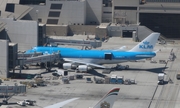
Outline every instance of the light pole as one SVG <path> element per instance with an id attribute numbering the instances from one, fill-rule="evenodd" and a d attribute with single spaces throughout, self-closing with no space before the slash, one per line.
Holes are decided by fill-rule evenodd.
<path id="1" fill-rule="evenodd" d="M 38 16 L 39 10 L 36 10 L 36 11 L 37 23 L 38 21 Z"/>

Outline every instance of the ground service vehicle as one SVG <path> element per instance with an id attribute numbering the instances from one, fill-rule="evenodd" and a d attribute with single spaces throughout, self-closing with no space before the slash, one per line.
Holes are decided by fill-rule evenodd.
<path id="1" fill-rule="evenodd" d="M 158 84 L 159 84 L 163 85 L 164 83 L 164 73 L 159 73 L 158 76 Z"/>
<path id="2" fill-rule="evenodd" d="M 68 71 L 66 70 L 60 69 L 56 69 L 55 72 L 52 73 L 53 76 L 58 76 L 56 77 L 63 76 L 67 76 L 68 75 Z"/>
<path id="3" fill-rule="evenodd" d="M 176 77 L 179 81 L 180 77 L 180 73 L 177 73 Z"/>
<path id="4" fill-rule="evenodd" d="M 18 101 L 17 104 L 21 106 L 26 106 L 26 102 L 24 101 Z"/>
<path id="5" fill-rule="evenodd" d="M 26 99 L 23 101 L 28 105 L 34 105 L 34 103 L 35 101 L 30 100 Z"/>

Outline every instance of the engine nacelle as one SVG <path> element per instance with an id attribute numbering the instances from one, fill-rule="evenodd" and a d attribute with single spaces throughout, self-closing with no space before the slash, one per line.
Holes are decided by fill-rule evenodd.
<path id="1" fill-rule="evenodd" d="M 82 72 L 87 72 L 87 71 L 92 69 L 92 68 L 86 65 L 79 65 L 78 68 L 79 71 Z"/>
<path id="2" fill-rule="evenodd" d="M 63 63 L 63 69 L 67 70 L 70 69 L 76 69 L 77 67 L 78 66 L 71 63 Z"/>

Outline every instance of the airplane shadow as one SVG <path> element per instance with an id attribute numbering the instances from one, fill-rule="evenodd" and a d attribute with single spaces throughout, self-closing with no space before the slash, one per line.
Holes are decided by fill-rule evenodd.
<path id="1" fill-rule="evenodd" d="M 167 67 L 160 67 L 156 68 L 144 69 L 130 68 L 127 70 L 125 71 L 145 71 L 155 73 L 163 73 L 165 69 L 169 68 Z M 117 70 L 112 70 L 115 71 L 119 71 Z M 122 69 L 121 71 L 123 71 Z"/>
<path id="2" fill-rule="evenodd" d="M 18 103 L 15 102 L 12 102 L 8 103 L 10 102 L 6 103 L 0 102 L 0 105 L 8 105 L 6 104 L 10 105 L 14 105 Z M 0 95 L 1 100 L 3 98 L 4 99 L 10 97 L 8 96 Z"/>
<path id="3" fill-rule="evenodd" d="M 97 71 L 93 69 L 93 70 L 88 71 L 89 74 L 100 77 L 105 78 L 106 76 L 107 75 L 102 74 Z"/>
<path id="4" fill-rule="evenodd" d="M 9 103 L 8 101 L 8 105 L 18 105 L 16 104 L 18 103 L 14 102 Z"/>
<path id="5" fill-rule="evenodd" d="M 36 75 L 37 74 L 33 74 L 21 73 L 22 74 L 16 73 L 9 73 L 9 77 L 12 79 L 31 79 L 35 77 Z"/>
<path id="6" fill-rule="evenodd" d="M 5 105 L 17 105 L 17 103 L 15 101 L 14 103 L 12 102 L 7 104 L 1 103 L 0 102 L 0 106 Z M 10 108 L 10 107 L 9 106 L 9 108 Z"/>
<path id="7" fill-rule="evenodd" d="M 111 69 L 111 72 L 116 71 L 132 71 L 136 72 L 137 70 L 137 72 L 141 71 L 145 71 L 155 73 L 163 73 L 165 69 L 169 68 L 167 67 L 157 67 L 159 68 L 155 68 L 143 69 L 134 68 L 130 68 L 127 70 L 121 70 Z M 10 76 L 13 80 L 13 78 L 26 79 L 30 79 L 35 78 L 33 77 L 37 75 L 35 74 L 29 74 L 23 73 L 20 75 L 17 73 L 12 74 L 14 73 L 10 73 Z M 94 76 L 96 76 L 104 78 L 107 76 L 102 73 L 99 73 L 99 72 L 93 69 L 94 70 L 90 70 L 88 73 Z M 45 74 L 54 72 L 56 70 L 54 69 L 49 70 L 51 71 L 47 71 L 41 72 L 41 74 Z M 35 67 L 34 69 L 36 69 Z"/>
<path id="8" fill-rule="evenodd" d="M 55 72 L 56 70 L 55 69 L 51 69 L 51 70 L 43 72 L 41 72 L 41 74 L 45 74 Z"/>

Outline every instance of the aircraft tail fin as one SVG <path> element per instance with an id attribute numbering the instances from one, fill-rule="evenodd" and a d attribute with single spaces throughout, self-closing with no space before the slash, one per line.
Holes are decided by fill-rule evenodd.
<path id="1" fill-rule="evenodd" d="M 160 33 L 155 33 L 157 32 L 153 33 L 152 33 L 142 41 L 130 50 L 128 51 L 133 52 L 152 52 L 155 46 L 155 45 L 157 42 L 160 35 Z"/>
<path id="2" fill-rule="evenodd" d="M 118 94 L 120 90 L 120 88 L 114 88 L 111 90 L 105 95 L 103 97 L 93 108 L 103 108 L 107 107 L 108 108 L 112 108 L 113 105 L 117 98 Z"/>

